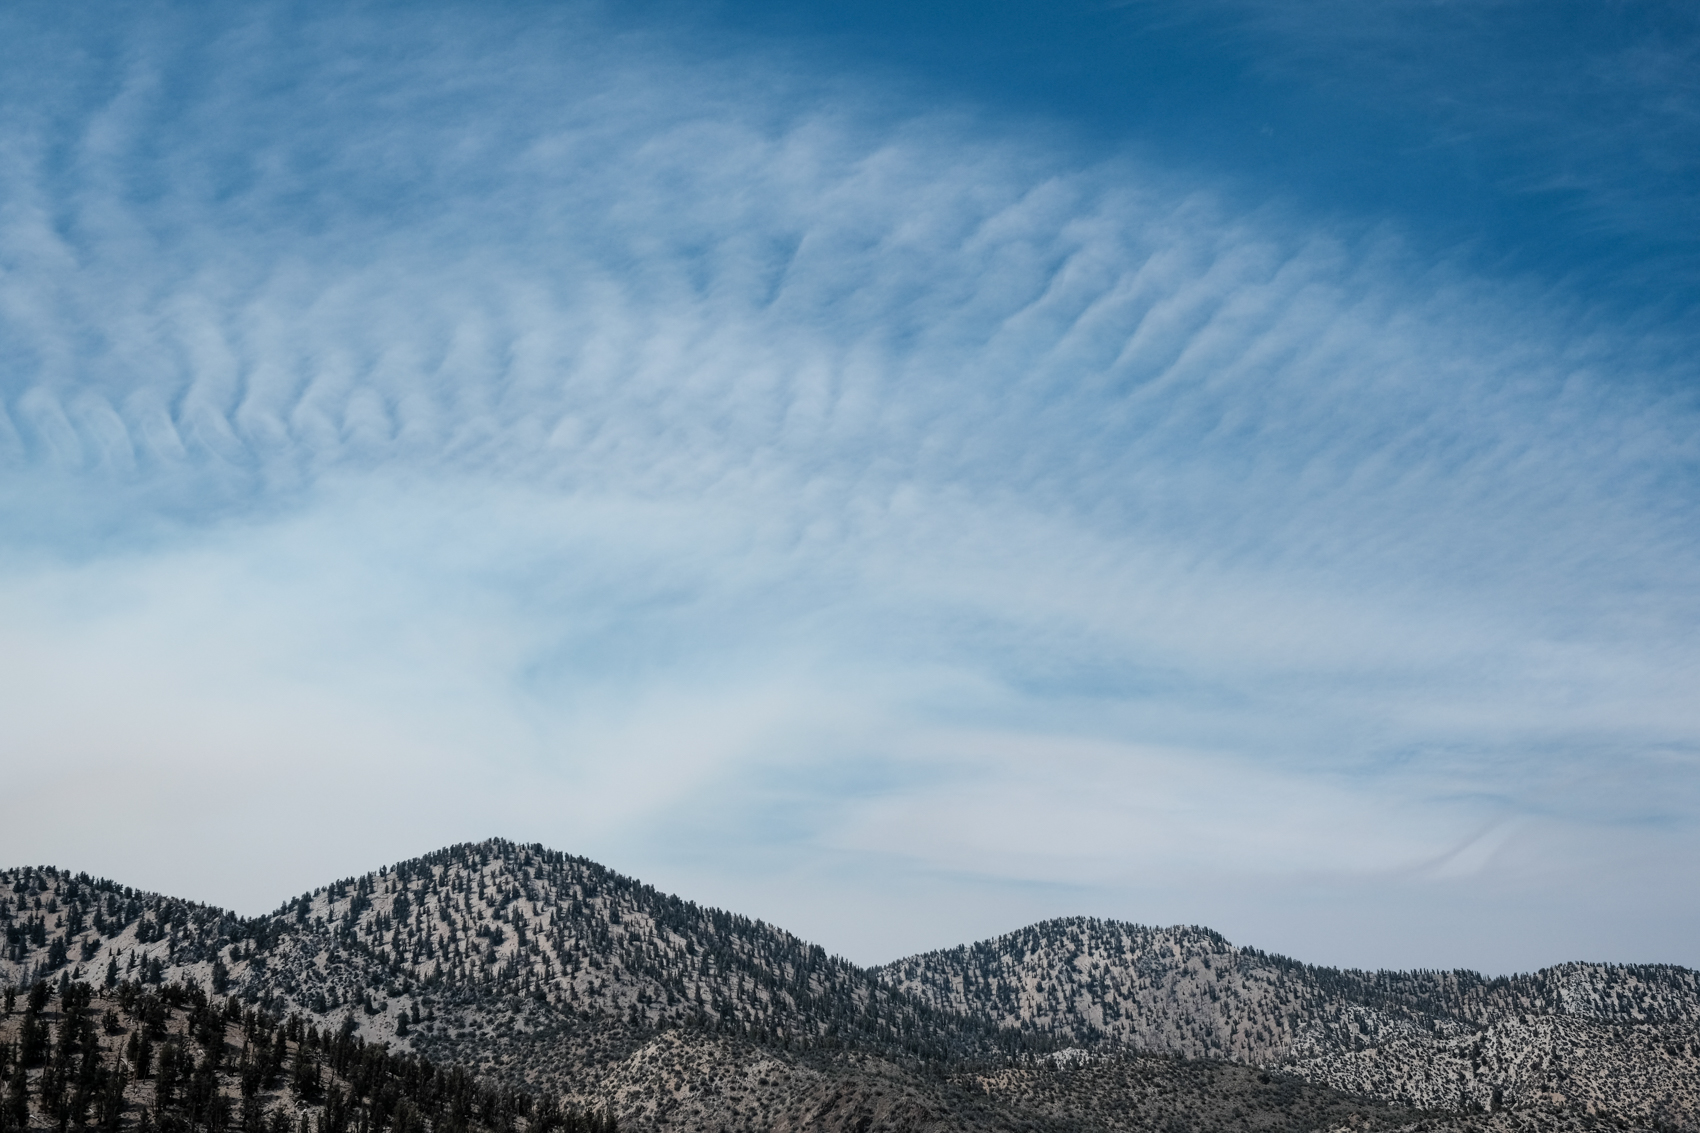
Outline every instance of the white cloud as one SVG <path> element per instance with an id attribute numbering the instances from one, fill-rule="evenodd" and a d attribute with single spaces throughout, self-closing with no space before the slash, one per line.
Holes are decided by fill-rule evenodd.
<path id="1" fill-rule="evenodd" d="M 852 81 L 807 81 L 766 59 L 734 69 L 611 38 L 579 15 L 563 30 L 403 20 L 382 29 L 397 51 L 375 55 L 360 17 L 290 30 L 262 19 L 142 38 L 110 94 L 32 72 L 6 81 L 63 90 L 59 119 L 1 131 L 1 330 L 19 349 L 0 383 L 0 446 L 8 456 L 3 729 L 31 819 L 0 834 L 0 852 L 138 878 L 255 909 L 333 874 L 456 838 L 508 831 L 677 877 L 719 824 L 723 893 L 765 876 L 801 916 L 811 887 L 861 861 L 890 880 L 973 877 L 950 902 L 918 881 L 915 900 L 979 926 L 1020 885 L 1213 921 L 1251 876 L 1277 896 L 1331 878 L 1341 894 L 1368 878 L 1425 892 L 1434 949 L 1465 946 L 1473 930 L 1432 884 L 1578 886 L 1529 862 L 1532 844 L 1586 873 L 1590 831 L 1621 830 L 1628 867 L 1674 878 L 1659 856 L 1694 839 L 1695 800 L 1642 754 L 1700 744 L 1687 500 L 1696 433 L 1663 344 L 1638 342 L 1530 285 L 1472 278 L 1368 225 L 1326 231 L 1289 209 L 1245 214 L 1119 158 L 1085 162 L 1027 136 L 939 113 L 908 114 Z M 88 791 L 102 831 L 61 828 L 41 803 Z M 904 943 L 904 928 L 856 929 L 814 911 L 871 959 Z M 1340 898 L 1330 915 L 1368 949 L 1388 944 Z M 1680 945 L 1686 922 L 1653 916 L 1629 929 Z M 1190 892 L 1139 880 L 1148 862 Z"/>

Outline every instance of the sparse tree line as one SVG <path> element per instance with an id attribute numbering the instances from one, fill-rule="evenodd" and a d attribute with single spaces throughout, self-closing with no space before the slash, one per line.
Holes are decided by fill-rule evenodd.
<path id="1" fill-rule="evenodd" d="M 58 981 L 38 980 L 26 990 L 6 986 L 0 1024 L 0 1132 L 136 1129 L 161 1133 L 616 1133 L 615 1117 L 562 1107 L 557 1098 L 489 1084 L 458 1067 L 444 1068 L 416 1055 L 398 1054 L 358 1037 L 352 1016 L 333 1032 L 295 1014 L 285 1019 L 244 1005 L 234 995 L 218 1002 L 190 981 L 153 986 L 126 979 L 101 992 L 66 973 Z"/>
<path id="2" fill-rule="evenodd" d="M 1191 1057 L 1227 1058 L 1265 1065 L 1320 1049 L 1360 1051 L 1406 1034 L 1440 1042 L 1499 1023 L 1559 1016 L 1684 1024 L 1700 1023 L 1700 975 L 1663 965 L 1568 964 L 1530 974 L 1491 978 L 1469 971 L 1360 971 L 1321 967 L 1231 944 L 1218 933 L 1196 926 L 1158 928 L 1080 917 L 1043 922 L 982 942 L 908 958 L 882 968 L 879 975 L 935 1006 L 1085 1045 L 1179 1051 Z"/>

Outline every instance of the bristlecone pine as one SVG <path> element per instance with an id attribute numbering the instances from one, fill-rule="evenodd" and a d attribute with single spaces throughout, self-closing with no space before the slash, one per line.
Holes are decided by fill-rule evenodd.
<path id="1" fill-rule="evenodd" d="M 1076 919 L 1046 922 L 991 940 L 864 970 L 772 926 L 666 895 L 586 860 L 497 839 L 459 846 L 326 886 L 255 919 L 46 867 L 0 872 L 0 986 L 9 989 L 0 1027 L 0 1129 L 153 1129 L 166 1133 L 568 1133 L 601 1129 L 1136 1130 L 1170 1133 L 1434 1130 L 1525 1131 L 1636 1128 L 1700 1133 L 1700 974 L 1679 967 L 1573 964 L 1498 980 L 1466 972 L 1361 972 L 1319 968 L 1230 944 L 1212 931 Z"/>

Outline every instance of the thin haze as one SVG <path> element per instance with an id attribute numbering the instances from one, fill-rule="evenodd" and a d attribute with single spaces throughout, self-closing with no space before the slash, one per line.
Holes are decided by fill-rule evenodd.
<path id="1" fill-rule="evenodd" d="M 7 781 L 0 859 L 55 864 L 255 913 L 316 884 L 456 841 L 500 834 L 583 854 L 669 890 L 776 922 L 865 963 L 1071 914 L 1198 924 L 1315 962 L 1515 970 L 1572 958 L 1700 962 L 1700 603 L 1697 584 L 1700 30 L 1681 6 L 1361 5 L 855 6 L 333 5 L 13 5 L 0 18 L 0 732 Z"/>

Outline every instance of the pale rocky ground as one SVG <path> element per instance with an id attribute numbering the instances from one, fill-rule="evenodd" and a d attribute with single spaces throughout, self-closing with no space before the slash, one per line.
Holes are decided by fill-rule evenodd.
<path id="1" fill-rule="evenodd" d="M 1467 972 L 1369 973 L 1317 968 L 1232 945 L 1207 929 L 1145 927 L 1080 919 L 1044 923 L 997 939 L 864 970 L 771 926 L 667 896 L 582 859 L 494 840 L 461 846 L 303 894 L 270 916 L 244 921 L 214 908 L 35 869 L 0 872 L 0 922 L 8 931 L 0 982 L 27 983 L 47 968 L 54 940 L 64 952 L 63 968 L 100 985 L 112 963 L 119 978 L 189 979 L 280 1013 L 299 1012 L 323 1028 L 353 1018 L 363 1038 L 471 1067 L 498 1080 L 536 1084 L 592 1105 L 614 1100 L 647 1128 L 804 1128 L 803 1109 L 885 1124 L 919 1128 L 948 1114 L 1021 1112 L 1038 1128 L 1076 1120 L 1053 1106 L 1061 1080 L 1108 1099 L 1139 1059 L 1103 1056 L 1160 1053 L 1276 1071 L 1276 1080 L 1453 1112 L 1503 1107 L 1523 1118 L 1542 1113 L 1559 1127 L 1594 1115 L 1670 1129 L 1698 1130 L 1700 983 L 1688 969 L 1575 964 L 1496 981 Z M 1046 1053 L 1066 1044 L 1094 1052 L 1066 1075 Z M 1101 1128 L 1120 1128 L 1108 1102 L 1091 1102 Z M 1469 1119 L 1523 1130 L 1503 1113 Z M 963 1078 L 976 1060 L 997 1075 Z M 946 1081 L 921 1068 L 954 1067 Z"/>
<path id="2" fill-rule="evenodd" d="M 1095 1045 L 1224 1059 L 1271 1067 L 1312 1082 L 1427 1108 L 1487 1110 L 1499 1106 L 1614 1115 L 1681 1128 L 1700 1127 L 1700 974 L 1676 967 L 1569 964 L 1524 976 L 1490 980 L 1469 972 L 1370 973 L 1318 968 L 1232 945 L 1208 929 L 1158 929 L 1078 918 L 1035 925 L 993 940 L 901 960 L 878 970 L 887 981 L 943 1010 L 979 1015 L 996 1024 Z"/>
<path id="3" fill-rule="evenodd" d="M 631 1128 L 686 1131 L 831 1129 L 1128 1131 L 1142 1133 L 1294 1133 L 1327 1129 L 1345 1133 L 1562 1133 L 1640 1127 L 1634 1123 L 1615 1124 L 1579 1112 L 1465 1113 L 1413 1111 L 1254 1068 L 1223 1062 L 1068 1052 L 995 1067 L 960 1067 L 945 1075 L 854 1052 L 827 1059 L 818 1052 L 781 1053 L 739 1040 L 675 1031 L 655 1038 L 584 1084 L 571 1098 L 582 1105 L 610 1097 Z"/>
<path id="4" fill-rule="evenodd" d="M 1700 1034 L 1689 1024 L 1613 1023 L 1565 1015 L 1494 1024 L 1476 1032 L 1438 1040 L 1420 1036 L 1396 1037 L 1383 1044 L 1361 1050 L 1300 1052 L 1285 1067 L 1289 1072 L 1341 1088 L 1431 1108 L 1492 1107 L 1497 1090 L 1503 1107 L 1519 1109 L 1571 1110 L 1675 1128 L 1700 1128 Z"/>

